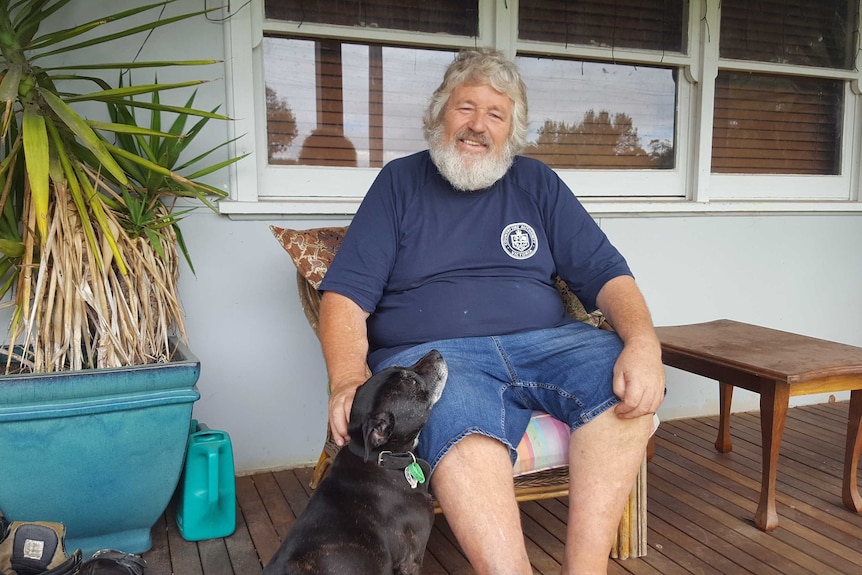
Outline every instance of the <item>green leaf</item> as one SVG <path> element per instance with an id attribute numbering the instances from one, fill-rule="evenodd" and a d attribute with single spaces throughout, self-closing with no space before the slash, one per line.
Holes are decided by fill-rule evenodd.
<path id="1" fill-rule="evenodd" d="M 117 245 L 106 214 L 104 206 L 102 202 L 102 195 L 96 192 L 89 178 L 81 170 L 76 170 L 77 178 L 80 183 L 84 198 L 88 203 L 90 210 L 91 217 L 95 219 L 99 226 L 103 230 L 102 236 L 109 246 L 113 254 L 121 275 L 126 276 L 128 273 L 128 268 Z"/>
<path id="2" fill-rule="evenodd" d="M 170 112 L 180 114 L 185 114 L 195 116 L 206 117 L 221 120 L 230 120 L 230 118 L 220 114 L 216 114 L 198 109 L 185 108 L 178 106 L 174 106 L 163 104 L 153 105 L 152 103 L 127 99 L 111 97 L 99 97 L 97 100 L 113 104 L 159 111 L 162 112 Z"/>
<path id="3" fill-rule="evenodd" d="M 178 172 L 193 165 L 220 149 L 239 139 L 241 136 L 240 136 L 224 142 L 204 152 L 192 159 L 185 162 L 181 165 L 175 168 Z M 190 175 L 189 177 L 193 179 L 201 176 Z M 244 154 L 248 155 L 249 153 Z"/>
<path id="4" fill-rule="evenodd" d="M 0 101 L 12 101 L 17 100 L 19 85 L 23 72 L 23 65 L 19 64 L 11 64 L 7 70 L 5 75 L 0 83 Z"/>
<path id="5" fill-rule="evenodd" d="M 207 80 L 195 80 L 191 81 L 168 84 L 152 84 L 137 86 L 123 87 L 73 96 L 65 98 L 66 102 L 73 103 L 77 102 L 90 101 L 121 101 L 128 104 L 133 102 L 127 98 L 138 95 L 167 90 L 201 85 L 207 83 Z"/>
<path id="6" fill-rule="evenodd" d="M 137 126 L 133 124 L 125 123 L 109 123 L 90 120 L 85 121 L 94 129 L 118 133 L 151 136 L 166 138 L 177 138 L 179 137 L 169 133 L 154 130 Z"/>
<path id="7" fill-rule="evenodd" d="M 193 275 L 196 275 L 195 269 L 192 263 L 190 255 L 185 242 L 181 231 L 178 225 L 174 224 L 173 226 L 176 238 L 177 238 L 177 244 L 185 259 Z"/>
<path id="8" fill-rule="evenodd" d="M 125 38 L 143 32 L 151 30 L 213 11 L 221 9 L 219 6 L 209 9 L 182 14 L 174 17 L 154 21 L 117 32 L 75 44 L 68 45 L 55 50 L 41 53 L 32 57 L 33 60 L 51 55 L 78 50 L 87 47 Z M 59 39 L 55 37 L 38 39 L 32 43 L 31 49 L 41 48 L 81 34 L 90 30 L 98 21 L 94 21 L 77 28 L 66 30 L 70 35 Z M 173 0 L 166 1 L 123 12 L 100 20 L 103 23 L 119 20 L 147 10 L 151 8 L 159 7 Z M 82 31 L 75 33 L 78 29 L 87 27 Z"/>
<path id="9" fill-rule="evenodd" d="M 121 148 L 106 143 L 105 145 L 111 153 L 128 160 L 148 169 L 169 177 L 177 176 L 172 171 L 156 163 Z"/>
<path id="10" fill-rule="evenodd" d="M 32 40 L 33 36 L 37 33 L 41 25 L 47 18 L 72 0 L 61 0 L 52 5 L 48 5 L 50 0 L 36 0 L 29 3 L 26 10 L 22 10 L 19 14 L 14 26 L 18 33 L 18 42 L 21 47 L 27 49 Z"/>
<path id="11" fill-rule="evenodd" d="M 0 288 L 0 299 L 5 299 L 6 296 L 17 283 L 19 267 L 14 265 L 15 262 L 8 258 L 3 258 L 0 261 L 0 278 L 5 277 L 9 273 L 8 278 Z"/>
<path id="12" fill-rule="evenodd" d="M 13 106 L 17 99 L 19 86 L 22 75 L 23 67 L 19 64 L 11 64 L 0 82 L 0 100 L 3 104 L 3 110 L 2 119 L 0 119 L 0 136 L 4 136 L 7 132 L 9 125 L 13 116 Z"/>
<path id="13" fill-rule="evenodd" d="M 187 179 L 194 180 L 219 170 L 232 164 L 242 159 L 248 155 L 247 153 L 240 156 L 234 157 L 200 170 L 187 176 Z M 224 192 L 220 191 L 219 195 L 224 196 L 228 195 Z"/>
<path id="14" fill-rule="evenodd" d="M 14 258 L 21 257 L 24 253 L 24 247 L 21 242 L 4 239 L 0 239 L 0 251 L 6 256 Z"/>
<path id="15" fill-rule="evenodd" d="M 79 214 L 86 239 L 95 257 L 98 266 L 102 268 L 102 261 L 95 236 L 95 233 L 86 208 L 79 179 L 79 175 L 72 166 L 67 153 L 57 130 L 52 122 L 48 122 L 48 129 L 55 146 L 56 154 L 68 184 L 70 194 Z"/>
<path id="16" fill-rule="evenodd" d="M 25 109 L 23 119 L 23 142 L 27 174 L 30 182 L 32 207 L 36 215 L 36 224 L 41 243 L 44 247 L 47 236 L 47 223 L 49 196 L 49 149 L 45 118 L 31 109 Z"/>
<path id="17" fill-rule="evenodd" d="M 44 70 L 50 71 L 73 70 L 110 70 L 114 69 L 123 70 L 135 69 L 156 68 L 179 66 L 205 66 L 223 62 L 220 60 L 211 59 L 209 60 L 184 60 L 162 61 L 132 62 L 87 64 L 45 67 Z"/>
<path id="18" fill-rule="evenodd" d="M 40 89 L 39 91 L 43 98 L 62 121 L 96 157 L 103 167 L 115 177 L 119 183 L 126 185 L 127 181 L 126 175 L 106 149 L 102 141 L 81 117 L 56 95 L 48 91 Z"/>
<path id="19" fill-rule="evenodd" d="M 162 241 L 163 236 L 156 231 L 150 228 L 144 228 L 144 232 L 153 248 L 159 255 L 163 260 L 166 257 L 163 249 L 161 239 Z"/>
<path id="20" fill-rule="evenodd" d="M 60 0 L 55 2 L 53 6 L 46 6 L 50 0 L 28 0 L 26 8 L 22 8 L 18 13 L 13 26 L 17 29 L 27 26 L 32 26 L 35 22 L 38 29 L 39 24 L 52 14 L 70 2 L 72 0 Z M 14 5 L 13 9 L 18 7 Z M 24 5 L 24 2 L 19 3 Z"/>

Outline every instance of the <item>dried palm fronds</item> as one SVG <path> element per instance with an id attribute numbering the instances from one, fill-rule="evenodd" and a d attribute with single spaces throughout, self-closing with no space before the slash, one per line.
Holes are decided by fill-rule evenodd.
<path id="1" fill-rule="evenodd" d="M 112 237 L 107 238 L 102 227 L 94 228 L 98 250 L 94 252 L 86 238 L 81 218 L 67 188 L 56 186 L 48 223 L 48 236 L 35 274 L 21 274 L 19 288 L 32 292 L 33 307 L 29 317 L 23 318 L 23 346 L 26 363 L 32 371 L 56 371 L 94 367 L 112 367 L 168 361 L 170 353 L 169 336 L 176 333 L 185 340 L 183 316 L 176 290 L 179 267 L 179 257 L 171 227 L 165 228 L 159 254 L 148 239 L 130 236 L 113 210 L 105 209 Z M 123 274 L 111 248 L 114 243 L 128 272 Z"/>

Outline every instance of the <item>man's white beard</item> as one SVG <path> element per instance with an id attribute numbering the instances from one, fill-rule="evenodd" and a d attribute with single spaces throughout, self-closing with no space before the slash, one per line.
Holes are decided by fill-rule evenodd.
<path id="1" fill-rule="evenodd" d="M 514 156 L 508 143 L 499 153 L 490 139 L 482 135 L 469 133 L 458 133 L 450 142 L 442 142 L 443 130 L 442 125 L 429 136 L 429 150 L 432 160 L 444 178 L 451 183 L 454 188 L 460 191 L 476 191 L 488 188 L 505 175 L 512 163 Z M 487 154 L 475 155 L 465 152 L 460 152 L 457 148 L 457 140 L 464 137 L 487 144 L 489 149 Z"/>

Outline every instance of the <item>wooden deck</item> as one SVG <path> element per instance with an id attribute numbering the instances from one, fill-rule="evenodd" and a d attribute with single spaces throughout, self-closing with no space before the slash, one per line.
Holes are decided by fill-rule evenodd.
<path id="1" fill-rule="evenodd" d="M 778 469 L 777 500 L 781 526 L 768 535 L 752 525 L 760 488 L 760 434 L 758 413 L 738 414 L 732 417 L 733 452 L 719 455 L 713 447 L 717 429 L 717 417 L 688 419 L 663 422 L 657 434 L 656 452 L 648 471 L 648 556 L 609 563 L 609 573 L 638 575 L 713 574 L 795 575 L 862 574 L 862 515 L 850 512 L 841 505 L 841 481 L 848 402 L 842 402 L 790 409 Z M 257 575 L 309 498 L 310 469 L 306 468 L 237 478 L 237 529 L 231 537 L 195 543 L 185 542 L 178 533 L 171 508 L 153 530 L 154 548 L 145 554 L 148 575 Z M 567 498 L 521 504 L 522 521 L 535 574 L 558 574 L 563 551 Z M 460 552 L 444 517 L 438 516 L 428 546 L 424 566 L 424 574 L 469 574 L 474 573 Z"/>

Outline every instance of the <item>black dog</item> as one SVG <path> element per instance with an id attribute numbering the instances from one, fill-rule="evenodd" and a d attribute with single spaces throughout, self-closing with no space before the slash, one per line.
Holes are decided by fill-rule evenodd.
<path id="1" fill-rule="evenodd" d="M 430 470 L 427 462 L 417 459 L 412 451 L 433 405 L 440 398 L 447 376 L 447 367 L 440 353 L 434 349 L 411 367 L 390 367 L 376 374 L 358 388 L 352 405 L 349 424 L 350 443 L 337 454 L 329 471 L 261 575 L 334 574 L 378 575 L 389 574 L 415 575 L 420 573 L 426 544 L 433 524 L 433 502 L 426 486 Z"/>

